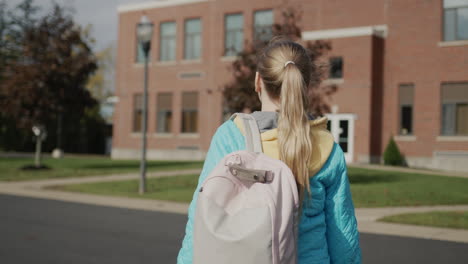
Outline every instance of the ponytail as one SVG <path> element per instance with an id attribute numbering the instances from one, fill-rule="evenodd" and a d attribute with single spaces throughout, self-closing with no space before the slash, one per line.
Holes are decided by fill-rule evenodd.
<path id="1" fill-rule="evenodd" d="M 309 121 L 307 113 L 308 105 L 307 89 L 310 83 L 311 76 L 314 76 L 313 68 L 309 57 L 306 50 L 299 44 L 283 38 L 277 38 L 272 40 L 260 55 L 258 59 L 257 69 L 261 77 L 270 98 L 279 100 L 278 138 L 279 157 L 290 168 L 296 179 L 301 200 L 306 193 L 310 195 L 309 172 L 309 167 L 312 157 L 312 144 Z"/>
<path id="2" fill-rule="evenodd" d="M 302 198 L 305 193 L 310 193 L 309 176 L 309 171 L 308 166 L 310 163 L 312 155 L 312 144 L 310 134 L 310 127 L 307 112 L 306 112 L 308 100 L 306 96 L 307 85 L 304 80 L 301 72 L 296 65 L 285 65 L 280 95 L 280 108 L 278 124 L 278 140 L 280 159 L 287 164 L 295 176 L 299 191 Z"/>

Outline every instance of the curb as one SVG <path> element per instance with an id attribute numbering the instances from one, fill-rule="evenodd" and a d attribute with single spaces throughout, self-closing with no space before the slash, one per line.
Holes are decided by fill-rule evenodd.
<path id="1" fill-rule="evenodd" d="M 408 237 L 456 242 L 468 243 L 468 230 L 447 228 L 434 227 L 403 224 L 379 222 L 378 220 L 386 216 L 408 213 L 420 213 L 434 211 L 452 211 L 457 210 L 464 211 L 468 211 L 468 205 L 454 205 L 450 206 L 431 206 L 409 207 L 368 208 L 359 208 L 355 209 L 359 232 L 367 233 Z"/>

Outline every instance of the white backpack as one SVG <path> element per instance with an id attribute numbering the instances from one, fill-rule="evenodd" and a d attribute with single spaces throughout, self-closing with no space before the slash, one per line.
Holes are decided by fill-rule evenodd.
<path id="1" fill-rule="evenodd" d="M 297 263 L 297 233 L 299 200 L 296 182 L 291 170 L 282 161 L 271 158 L 262 153 L 262 147 L 259 129 L 255 120 L 252 116 L 245 114 L 234 114 L 231 120 L 238 116 L 243 120 L 247 150 L 240 151 L 229 154 L 222 159 L 204 181 L 199 190 L 194 223 L 193 245 L 193 264 L 293 264 Z"/>

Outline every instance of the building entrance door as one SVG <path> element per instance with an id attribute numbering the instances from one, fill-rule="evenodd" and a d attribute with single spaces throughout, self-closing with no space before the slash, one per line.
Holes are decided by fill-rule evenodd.
<path id="1" fill-rule="evenodd" d="M 342 149 L 343 150 L 346 162 L 349 163 L 353 162 L 354 148 L 354 123 L 356 118 L 356 114 L 327 114 L 326 116 L 328 119 L 328 128 L 331 132 L 334 138 L 335 142 L 339 144 Z"/>

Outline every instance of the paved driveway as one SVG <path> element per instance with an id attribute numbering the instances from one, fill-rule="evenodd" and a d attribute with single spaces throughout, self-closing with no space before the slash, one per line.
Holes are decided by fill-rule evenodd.
<path id="1" fill-rule="evenodd" d="M 185 215 L 98 206 L 6 195 L 0 195 L 0 263 L 13 264 L 31 263 L 42 264 L 65 263 L 69 264 L 78 263 L 120 264 L 139 263 L 174 263 L 182 237 L 186 219 Z M 361 234 L 361 243 L 364 263 L 468 263 L 468 244 L 379 235 Z"/>

